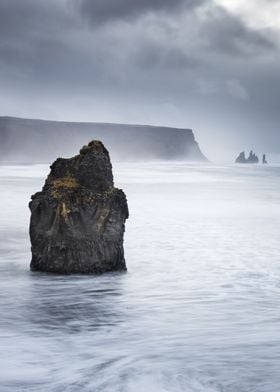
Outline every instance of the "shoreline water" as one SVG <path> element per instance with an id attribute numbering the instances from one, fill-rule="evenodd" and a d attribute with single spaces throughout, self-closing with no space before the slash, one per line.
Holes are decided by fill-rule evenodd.
<path id="1" fill-rule="evenodd" d="M 278 392 L 280 383 L 279 368 L 280 347 L 278 334 L 280 301 L 279 226 L 280 211 L 279 204 L 280 168 L 276 166 L 246 167 L 214 165 L 198 165 L 169 162 L 151 163 L 113 163 L 115 184 L 127 193 L 131 217 L 127 223 L 125 238 L 125 252 L 128 270 L 127 274 L 113 274 L 98 276 L 53 276 L 29 272 L 30 248 L 28 233 L 29 216 L 28 203 L 30 195 L 41 187 L 49 166 L 0 166 L 0 199 L 2 207 L 0 214 L 0 277 L 1 283 L 0 304 L 1 318 L 0 323 L 1 369 L 0 380 L 1 392 L 44 391 L 82 391 L 129 392 L 136 391 L 245 392 Z"/>

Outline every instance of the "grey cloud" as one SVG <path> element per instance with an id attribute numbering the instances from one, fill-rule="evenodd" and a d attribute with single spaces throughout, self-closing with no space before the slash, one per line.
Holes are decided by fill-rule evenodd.
<path id="1" fill-rule="evenodd" d="M 220 7 L 216 6 L 211 8 L 206 16 L 204 22 L 201 26 L 201 35 L 206 37 L 207 44 L 210 49 L 223 52 L 230 55 L 248 55 L 257 54 L 259 50 L 266 50 L 275 49 L 276 44 L 272 37 L 268 35 L 268 32 L 251 28 L 245 25 L 243 21 Z"/>
<path id="2" fill-rule="evenodd" d="M 138 17 L 146 14 L 150 12 L 166 11 L 168 12 L 179 9 L 183 7 L 188 7 L 190 8 L 198 6 L 206 0 L 104 0 L 75 0 L 71 3 L 80 9 L 83 15 L 96 24 L 117 20 L 125 20 Z"/>
<path id="3" fill-rule="evenodd" d="M 161 70 L 166 69 L 191 69 L 199 66 L 199 62 L 193 56 L 189 55 L 181 48 L 176 47 L 172 47 L 172 45 L 165 45 L 165 43 L 149 43 L 147 42 L 143 44 L 140 44 L 132 58 L 132 60 L 136 67 L 147 71 L 153 69 L 157 69 Z"/>
<path id="4" fill-rule="evenodd" d="M 245 127 L 261 136 L 260 123 L 279 124 L 278 104 L 280 97 L 278 64 L 279 60 L 279 39 L 275 32 L 252 29 L 246 23 L 209 0 L 114 0 L 47 0 L 0 0 L 0 82 L 1 86 L 0 107 L 11 108 L 1 114 L 17 114 L 18 106 L 30 104 L 30 110 L 20 114 L 39 116 L 36 107 L 40 107 L 42 112 L 48 107 L 51 113 L 60 113 L 61 118 L 72 118 L 113 121 L 112 112 L 116 113 L 123 122 L 148 122 L 165 123 L 190 127 L 205 127 L 207 133 L 208 124 L 220 122 L 220 129 L 227 129 L 235 137 L 236 128 Z M 173 118 L 165 108 L 174 108 Z M 99 112 L 105 113 L 103 118 L 97 117 Z M 180 125 L 175 121 L 177 117 L 182 119 Z M 69 102 L 73 102 L 73 106 L 69 108 Z M 239 124 L 235 127 L 237 117 Z M 126 23 L 110 23 L 114 21 Z M 83 105 L 76 105 L 81 101 Z"/>
<path id="5" fill-rule="evenodd" d="M 56 1 L 54 0 L 48 0 L 48 2 L 41 0 L 0 0 L 0 27 L 1 41 L 4 37 L 7 38 L 17 37 L 19 40 L 27 35 L 30 37 L 37 38 L 33 35 L 43 35 L 51 33 L 54 34 L 60 30 L 60 26 L 66 27 L 70 25 L 69 15 L 66 13 L 65 0 Z"/>
<path id="6" fill-rule="evenodd" d="M 95 70 L 111 72 L 107 64 L 112 64 L 113 75 L 118 66 L 138 69 L 188 69 L 205 65 L 209 66 L 216 62 L 215 56 L 243 56 L 261 55 L 263 51 L 273 49 L 275 44 L 264 33 L 247 28 L 243 22 L 213 4 L 211 0 L 144 0 L 140 1 L 122 0 L 109 1 L 99 0 L 75 0 L 75 4 L 90 17 L 101 22 L 134 16 L 136 20 L 125 26 L 112 27 L 107 25 L 104 30 L 99 26 L 98 32 L 85 29 L 73 7 L 73 0 L 49 0 L 48 4 L 42 0 L 1 0 L 0 5 L 0 63 L 8 64 L 10 68 L 17 67 L 24 71 L 24 67 L 32 70 L 37 65 L 38 74 L 56 66 L 57 74 L 60 75 L 60 68 L 63 67 L 62 73 L 67 75 L 67 71 L 79 74 L 79 69 L 91 68 Z M 149 10 L 155 14 L 152 23 L 138 22 L 136 17 L 145 15 Z M 184 5 L 180 12 L 158 17 L 156 12 L 164 10 L 177 10 Z M 204 4 L 206 11 L 202 20 L 196 10 Z M 182 15 L 186 17 L 186 23 Z"/>

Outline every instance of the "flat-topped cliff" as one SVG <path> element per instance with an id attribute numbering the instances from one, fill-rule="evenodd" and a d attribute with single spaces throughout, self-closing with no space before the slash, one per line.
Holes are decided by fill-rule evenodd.
<path id="1" fill-rule="evenodd" d="M 58 156 L 72 156 L 78 148 L 89 140 L 96 139 L 101 140 L 109 150 L 112 158 L 120 161 L 143 160 L 178 160 L 201 161 L 207 160 L 201 151 L 192 130 L 157 126 L 117 124 L 64 122 L 8 117 L 0 117 L 0 162 L 22 162 L 26 163 L 41 162 L 50 162 Z"/>

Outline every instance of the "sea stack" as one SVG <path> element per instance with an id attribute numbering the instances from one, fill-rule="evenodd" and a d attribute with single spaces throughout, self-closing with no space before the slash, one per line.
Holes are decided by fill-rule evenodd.
<path id="1" fill-rule="evenodd" d="M 235 162 L 235 163 L 244 164 L 255 164 L 259 163 L 259 159 L 257 155 L 251 150 L 248 158 L 246 158 L 245 152 L 241 152 L 237 158 Z"/>
<path id="2" fill-rule="evenodd" d="M 247 158 L 246 160 L 245 152 L 241 152 L 237 158 L 235 162 L 236 163 L 240 163 L 242 164 L 247 163 Z"/>
<path id="3" fill-rule="evenodd" d="M 126 197 L 123 191 L 114 187 L 112 169 L 108 151 L 100 141 L 93 141 L 81 149 L 79 155 L 68 159 L 58 158 L 51 166 L 51 171 L 41 192 L 34 194 L 29 205 L 31 211 L 30 234 L 32 255 L 31 270 L 64 274 L 79 273 L 102 273 L 112 271 L 126 271 L 126 266 L 124 257 L 123 240 L 125 228 L 125 222 L 128 217 L 128 209 Z"/>

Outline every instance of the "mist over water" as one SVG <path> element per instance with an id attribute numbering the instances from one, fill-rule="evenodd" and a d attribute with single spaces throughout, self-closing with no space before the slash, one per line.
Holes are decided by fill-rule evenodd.
<path id="1" fill-rule="evenodd" d="M 279 392 L 280 378 L 279 370 L 280 354 L 280 265 L 279 261 L 280 213 L 279 203 L 280 167 L 194 165 L 180 162 L 114 164 L 115 182 L 127 195 L 131 215 L 126 225 L 125 250 L 128 272 L 124 274 L 109 274 L 101 276 L 56 276 L 29 272 L 30 248 L 28 235 L 29 213 L 27 206 L 31 194 L 40 190 L 49 169 L 47 165 L 18 166 L 0 166 L 0 286 L 0 392 L 44 391 L 61 392 L 143 392 Z"/>

